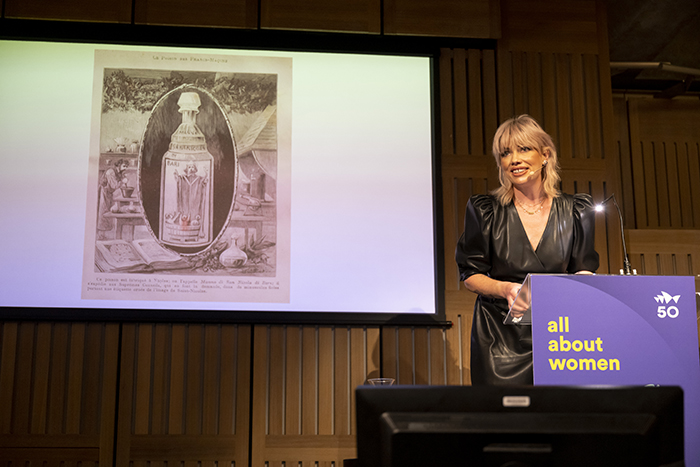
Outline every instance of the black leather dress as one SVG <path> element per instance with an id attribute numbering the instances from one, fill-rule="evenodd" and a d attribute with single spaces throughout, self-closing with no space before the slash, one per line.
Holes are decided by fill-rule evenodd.
<path id="1" fill-rule="evenodd" d="M 553 199 L 547 224 L 537 248 L 533 250 L 514 204 L 503 206 L 492 195 L 475 195 L 468 201 L 465 219 L 465 229 L 457 245 L 456 257 L 462 281 L 474 274 L 483 274 L 497 280 L 522 283 L 528 273 L 574 273 L 581 270 L 596 271 L 600 260 L 594 248 L 594 214 L 592 198 L 588 194 L 561 195 Z M 476 301 L 472 325 L 471 350 L 471 373 L 473 385 L 514 385 L 533 384 L 532 359 L 532 334 L 530 325 L 503 325 L 508 309 L 506 300 L 489 298 L 479 295 Z"/>

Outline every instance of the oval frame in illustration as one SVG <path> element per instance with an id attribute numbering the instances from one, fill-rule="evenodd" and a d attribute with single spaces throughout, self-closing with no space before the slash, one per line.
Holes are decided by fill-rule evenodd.
<path id="1" fill-rule="evenodd" d="M 155 104 L 144 129 L 139 159 L 138 184 L 146 224 L 152 235 L 162 246 L 185 256 L 198 255 L 210 249 L 219 239 L 226 229 L 235 202 L 238 176 L 238 159 L 233 131 L 224 109 L 215 97 L 206 90 L 190 84 L 184 84 L 163 95 Z M 176 210 L 168 206 L 184 196 L 191 196 L 199 207 L 200 217 L 183 213 L 164 212 Z M 192 232 L 194 226 L 201 226 L 201 234 L 193 242 L 186 237 L 177 236 L 165 228 L 164 223 L 182 225 L 182 231 Z M 182 185 L 193 195 L 175 194 L 175 178 L 183 179 Z M 187 208 L 177 208 L 181 211 Z"/>

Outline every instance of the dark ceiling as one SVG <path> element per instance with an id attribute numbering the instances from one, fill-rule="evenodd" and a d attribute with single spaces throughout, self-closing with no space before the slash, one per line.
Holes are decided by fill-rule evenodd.
<path id="1" fill-rule="evenodd" d="M 671 97 L 682 94 L 697 95 L 700 91 L 700 0 L 605 0 L 608 13 L 608 26 L 611 62 L 644 62 L 649 67 L 653 63 L 668 63 L 673 66 L 664 68 L 621 67 L 612 68 L 612 77 L 613 89 L 618 91 L 633 90 L 658 91 L 660 97 Z"/>

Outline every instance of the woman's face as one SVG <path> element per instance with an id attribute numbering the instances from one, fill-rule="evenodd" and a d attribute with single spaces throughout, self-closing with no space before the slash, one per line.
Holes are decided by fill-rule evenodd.
<path id="1" fill-rule="evenodd" d="M 532 147 L 528 146 L 517 146 L 513 148 L 508 148 L 503 151 L 500 158 L 501 163 L 501 167 L 506 178 L 516 187 L 524 187 L 527 185 L 535 183 L 541 183 L 542 177 L 541 171 L 542 171 L 547 157 Z"/>

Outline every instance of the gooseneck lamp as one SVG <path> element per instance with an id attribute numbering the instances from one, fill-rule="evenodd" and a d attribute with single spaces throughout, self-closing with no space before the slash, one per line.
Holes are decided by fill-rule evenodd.
<path id="1" fill-rule="evenodd" d="M 623 251 L 623 269 L 621 269 L 621 274 L 626 275 L 632 275 L 632 270 L 626 248 L 622 213 L 613 193 L 613 194 L 597 205 L 595 207 L 596 212 L 600 212 L 604 210 L 606 204 L 611 200 L 616 208 L 619 216 Z"/>

